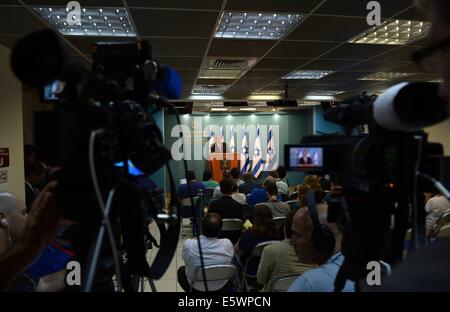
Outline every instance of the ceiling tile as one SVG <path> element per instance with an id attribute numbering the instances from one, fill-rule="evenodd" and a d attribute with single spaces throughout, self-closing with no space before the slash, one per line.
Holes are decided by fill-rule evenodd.
<path id="1" fill-rule="evenodd" d="M 412 7 L 414 8 L 411 8 L 406 11 L 395 16 L 396 19 L 407 20 L 426 21 L 427 19 L 427 17 L 416 7 Z"/>
<path id="2" fill-rule="evenodd" d="M 369 1 L 355 0 L 345 0 L 345 2 L 341 0 L 329 0 L 314 13 L 317 14 L 342 15 L 349 16 L 357 16 L 366 17 L 369 12 L 366 7 Z M 411 0 L 377 0 L 380 4 L 381 8 L 381 13 L 383 18 L 388 18 L 409 7 L 413 4 Z"/>
<path id="3" fill-rule="evenodd" d="M 275 80 L 280 78 L 286 75 L 291 71 L 289 70 L 250 70 L 241 78 L 244 79 L 249 79 L 247 78 L 254 79 L 271 79 Z"/>
<path id="4" fill-rule="evenodd" d="M 315 6 L 321 2 L 321 0 L 308 0 L 296 1 L 286 0 L 282 1 L 264 0 L 248 0 L 244 1 L 240 0 L 228 0 L 226 7 L 226 10 L 242 11 L 263 12 L 275 12 L 298 13 L 309 13 Z"/>
<path id="5" fill-rule="evenodd" d="M 403 47 L 396 49 L 391 52 L 385 54 L 374 59 L 374 61 L 394 61 L 411 62 L 412 58 L 412 53 L 418 48 L 414 47 Z"/>
<path id="6" fill-rule="evenodd" d="M 169 37 L 173 36 L 182 37 L 198 37 L 209 38 L 212 34 L 219 13 L 211 12 L 178 11 L 158 10 L 141 10 L 131 9 L 131 13 L 135 22 L 138 33 L 142 36 L 165 36 Z"/>
<path id="7" fill-rule="evenodd" d="M 127 0 L 128 6 L 131 7 L 142 7 L 165 8 L 169 8 L 192 9 L 215 10 L 220 10 L 222 4 L 222 0 L 197 0 L 193 1 L 179 0 L 169 0 L 171 1 L 163 0 Z"/>
<path id="8" fill-rule="evenodd" d="M 165 56 L 167 57 L 159 57 L 157 60 L 159 63 L 168 65 L 174 68 L 179 69 L 198 69 L 200 66 L 202 62 L 202 58 L 200 57 L 169 57 Z"/>
<path id="9" fill-rule="evenodd" d="M 295 41 L 283 41 L 275 47 L 267 56 L 270 57 L 276 57 L 299 58 L 314 58 L 318 57 L 322 54 L 336 46 L 336 43 L 305 42 Z"/>
<path id="10" fill-rule="evenodd" d="M 301 67 L 302 70 L 328 70 L 337 71 L 352 65 L 356 63 L 356 61 L 336 60 L 317 59 L 319 60 L 317 60 L 312 62 Z"/>
<path id="11" fill-rule="evenodd" d="M 401 65 L 404 65 L 404 63 L 394 62 L 388 62 L 372 61 L 368 61 L 357 65 L 349 67 L 350 68 L 345 69 L 345 71 L 356 72 L 367 72 L 390 71 L 390 69 L 397 67 Z"/>
<path id="12" fill-rule="evenodd" d="M 346 43 L 322 57 L 324 58 L 348 60 L 346 59 L 362 60 L 373 57 L 391 50 L 394 48 L 392 46 L 378 45 L 364 44 L 360 44 Z"/>
<path id="13" fill-rule="evenodd" d="M 341 42 L 346 41 L 370 28 L 367 24 L 366 18 L 352 18 L 340 17 L 318 16 L 311 16 L 297 27 L 285 40 L 306 40 L 329 41 L 339 41 Z"/>
<path id="14" fill-rule="evenodd" d="M 46 1 L 40 0 L 24 0 L 25 3 L 29 5 L 56 6 L 61 6 L 66 7 L 69 1 L 65 0 L 44 0 Z M 103 0 L 81 0 L 83 1 L 79 1 L 82 8 L 84 6 L 105 7 L 105 1 Z M 107 2 L 107 6 L 110 7 L 123 7 L 123 2 L 120 0 L 108 0 Z"/>
<path id="15" fill-rule="evenodd" d="M 411 64 L 402 65 L 392 68 L 391 72 L 408 73 L 422 73 L 423 71 L 421 68 L 414 63 L 409 63 Z"/>
<path id="16" fill-rule="evenodd" d="M 178 39 L 162 38 L 152 38 L 148 39 L 152 45 L 153 53 L 153 57 L 168 56 L 172 56 L 203 57 L 208 43 L 208 39 L 184 39 L 176 38 Z"/>
<path id="17" fill-rule="evenodd" d="M 253 69 L 268 69 L 277 70 L 288 69 L 292 70 L 306 63 L 312 59 L 303 59 L 281 58 L 263 58 L 260 62 L 253 67 Z"/>
<path id="18" fill-rule="evenodd" d="M 23 35 L 48 27 L 40 19 L 30 12 L 25 8 L 15 7 L 4 7 L 0 9 L 0 36 L 5 35 Z"/>
<path id="19" fill-rule="evenodd" d="M 241 57 L 257 57 L 261 56 L 269 50 L 275 43 L 275 41 L 261 40 L 244 40 L 222 39 L 213 39 L 208 55 L 210 56 Z"/>
<path id="20" fill-rule="evenodd" d="M 373 72 L 336 72 L 338 73 L 331 74 L 321 79 L 320 81 L 326 82 L 335 81 L 340 81 L 355 80 L 359 78 L 363 77 L 372 73 Z"/>
<path id="21" fill-rule="evenodd" d="M 229 85 L 233 84 L 236 80 L 234 79 L 198 79 L 196 84 L 199 85 Z"/>

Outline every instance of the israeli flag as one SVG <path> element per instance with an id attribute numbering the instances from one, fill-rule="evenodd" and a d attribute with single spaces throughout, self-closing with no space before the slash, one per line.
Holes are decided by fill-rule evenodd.
<path id="1" fill-rule="evenodd" d="M 211 155 L 211 149 L 215 142 L 215 138 L 214 138 L 215 136 L 213 130 L 212 132 L 212 127 L 210 124 L 210 138 L 208 142 L 208 150 Z"/>
<path id="2" fill-rule="evenodd" d="M 313 162 L 315 165 L 319 165 L 319 159 L 317 151 L 315 151 L 314 158 L 313 157 Z"/>
<path id="3" fill-rule="evenodd" d="M 254 145 L 254 152 L 252 166 L 252 175 L 256 178 L 257 178 L 264 168 L 264 164 L 262 160 L 262 151 L 260 137 L 260 130 L 258 125 L 257 127 L 257 132 L 256 139 Z"/>
<path id="4" fill-rule="evenodd" d="M 277 156 L 275 152 L 275 145 L 273 132 L 272 127 L 270 124 L 268 136 L 267 151 L 265 166 L 264 171 L 272 171 L 277 169 L 278 167 L 278 163 Z"/>
<path id="5" fill-rule="evenodd" d="M 247 142 L 247 133 L 245 129 L 245 125 L 244 124 L 243 131 L 243 135 L 241 145 L 240 164 L 240 170 L 242 175 L 248 172 L 250 166 L 249 151 L 248 153 L 249 150 Z"/>
<path id="6" fill-rule="evenodd" d="M 235 153 L 236 151 L 236 147 L 234 137 L 234 128 L 232 125 L 231 130 L 231 137 L 229 147 L 230 145 L 230 149 L 229 149 L 231 153 Z"/>
<path id="7" fill-rule="evenodd" d="M 223 145 L 224 141 L 225 143 L 224 139 L 225 141 L 224 136 L 223 128 L 221 125 L 220 130 L 221 136 L 221 140 L 220 144 Z"/>

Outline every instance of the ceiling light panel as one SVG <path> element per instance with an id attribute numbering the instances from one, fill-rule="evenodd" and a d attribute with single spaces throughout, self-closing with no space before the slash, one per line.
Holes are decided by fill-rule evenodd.
<path id="1" fill-rule="evenodd" d="M 220 95 L 224 93 L 229 87 L 229 85 L 195 85 L 192 90 L 192 94 L 195 95 Z"/>
<path id="2" fill-rule="evenodd" d="M 349 40 L 350 43 L 367 44 L 396 45 L 404 45 L 413 40 L 419 39 L 427 35 L 430 24 L 426 22 L 402 20 L 391 20 L 384 23 L 383 25 L 374 27 L 367 31 Z"/>
<path id="3" fill-rule="evenodd" d="M 264 90 L 260 91 L 257 91 L 252 93 L 252 95 L 279 95 L 284 93 L 284 91 L 280 90 Z"/>
<path id="4" fill-rule="evenodd" d="M 313 70 L 299 70 L 290 73 L 282 78 L 283 79 L 298 80 L 315 80 L 320 79 L 324 77 L 333 73 L 333 71 Z"/>
<path id="5" fill-rule="evenodd" d="M 391 81 L 400 79 L 408 77 L 414 75 L 414 73 L 408 73 L 388 72 L 379 72 L 357 79 L 360 80 L 379 81 Z"/>
<path id="6" fill-rule="evenodd" d="M 252 39 L 275 40 L 279 39 L 303 19 L 304 15 L 298 14 L 274 13 L 261 13 L 229 12 L 224 12 L 221 17 L 215 36 L 217 38 L 229 38 Z"/>
<path id="7" fill-rule="evenodd" d="M 81 9 L 81 23 L 75 23 L 74 25 L 70 25 L 67 20 L 68 10 L 64 7 L 43 7 L 39 6 L 32 9 L 64 35 L 71 36 L 102 36 L 125 37 L 135 37 L 136 33 L 129 19 L 127 12 L 124 8 L 97 8 L 89 7 Z"/>

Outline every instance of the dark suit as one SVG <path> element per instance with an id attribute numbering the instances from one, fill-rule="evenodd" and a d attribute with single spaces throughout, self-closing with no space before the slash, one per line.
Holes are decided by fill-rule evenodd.
<path id="1" fill-rule="evenodd" d="M 299 159 L 299 164 L 304 164 L 302 165 L 309 164 L 307 165 L 312 164 L 312 159 L 309 157 L 307 157 L 306 163 L 303 157 Z"/>
<path id="2" fill-rule="evenodd" d="M 256 183 L 252 181 L 248 182 L 245 182 L 237 187 L 240 193 L 244 193 L 246 195 L 252 192 L 252 190 L 260 186 Z"/>
<path id="3" fill-rule="evenodd" d="M 222 151 L 219 152 L 226 153 L 227 153 L 227 147 L 226 143 L 222 143 Z M 216 151 L 216 144 L 215 144 L 211 146 L 211 153 L 215 153 Z"/>
<path id="4" fill-rule="evenodd" d="M 238 202 L 233 199 L 229 196 L 224 195 L 216 199 L 211 201 L 208 209 L 208 213 L 216 213 L 220 215 L 224 219 L 235 218 L 243 220 L 243 206 Z"/>

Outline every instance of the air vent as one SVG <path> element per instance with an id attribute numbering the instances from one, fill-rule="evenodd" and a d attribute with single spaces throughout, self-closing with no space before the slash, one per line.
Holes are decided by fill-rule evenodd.
<path id="1" fill-rule="evenodd" d="M 200 71 L 199 78 L 204 79 L 236 79 L 241 77 L 245 72 L 251 68 L 256 64 L 258 59 L 256 58 L 218 57 L 208 57 L 202 65 L 202 70 Z"/>
<path id="2" fill-rule="evenodd" d="M 230 86 L 226 85 L 195 85 L 192 90 L 192 94 L 197 95 L 220 95 L 224 93 L 228 88 Z"/>

